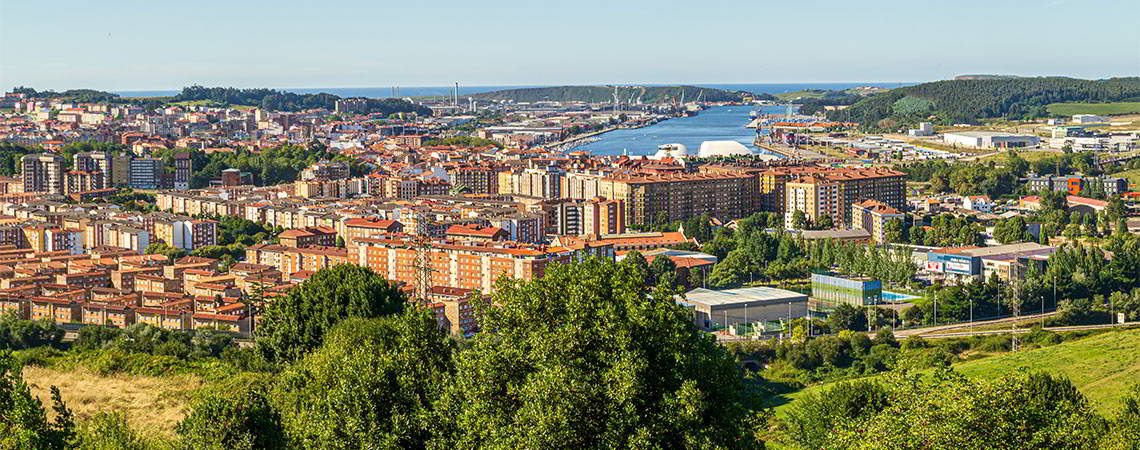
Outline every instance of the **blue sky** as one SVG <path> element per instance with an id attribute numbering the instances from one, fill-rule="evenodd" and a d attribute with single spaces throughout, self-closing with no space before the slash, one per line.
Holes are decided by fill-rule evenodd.
<path id="1" fill-rule="evenodd" d="M 335 87 L 437 86 L 458 82 L 469 85 L 632 83 L 740 83 L 914 81 L 942 79 L 965 73 L 1071 76 L 1085 78 L 1140 75 L 1140 0 L 1069 1 L 935 0 L 842 1 L 822 0 L 677 1 L 607 0 L 505 2 L 501 1 L 213 0 L 180 1 L 56 0 L 49 6 L 36 1 L 0 0 L 0 90 L 22 84 L 44 90 L 85 87 L 108 90 L 175 89 L 191 84 L 284 88 Z"/>

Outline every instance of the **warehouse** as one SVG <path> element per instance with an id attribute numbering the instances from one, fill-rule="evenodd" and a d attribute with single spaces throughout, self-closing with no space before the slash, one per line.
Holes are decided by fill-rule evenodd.
<path id="1" fill-rule="evenodd" d="M 738 325 L 786 320 L 793 318 L 804 317 L 807 313 L 807 295 L 791 291 L 767 287 L 748 287 L 744 288 L 717 291 L 700 288 L 689 291 L 682 297 L 678 297 L 678 302 L 694 309 L 694 323 L 703 329 L 709 330 L 720 329 L 727 326 L 734 327 Z"/>
<path id="2" fill-rule="evenodd" d="M 974 131 L 966 131 L 962 132 L 945 133 L 943 136 L 944 143 L 952 145 L 973 148 L 1023 148 L 1037 146 L 1040 142 L 1040 137 L 1033 135 L 1023 135 L 1000 132 Z"/>

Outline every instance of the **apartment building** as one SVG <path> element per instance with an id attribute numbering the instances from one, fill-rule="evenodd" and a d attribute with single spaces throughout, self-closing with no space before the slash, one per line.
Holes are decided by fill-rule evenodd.
<path id="1" fill-rule="evenodd" d="M 886 230 L 886 226 L 892 219 L 904 220 L 906 216 L 896 209 L 876 200 L 865 200 L 852 205 L 852 228 L 865 230 L 871 234 L 873 240 L 878 243 L 887 243 Z"/>
<path id="2" fill-rule="evenodd" d="M 829 217 L 833 223 L 841 223 L 845 215 L 842 209 L 844 202 L 843 198 L 844 194 L 839 183 L 819 176 L 809 176 L 786 182 L 785 187 L 785 215 L 784 222 L 786 227 L 794 227 L 795 212 L 803 212 L 808 222 L 818 224 L 824 216 Z"/>
<path id="3" fill-rule="evenodd" d="M 64 168 L 65 162 L 63 157 L 53 154 L 42 153 L 40 154 L 29 154 L 22 157 L 21 162 L 21 171 L 23 182 L 23 191 L 27 193 L 36 192 L 44 192 L 52 194 L 65 194 Z"/>
<path id="4" fill-rule="evenodd" d="M 109 160 L 110 166 L 109 171 L 104 171 L 105 174 L 110 173 L 110 185 L 116 187 L 128 186 L 130 182 L 131 163 L 133 158 L 131 154 L 125 152 L 109 156 Z"/>
<path id="5" fill-rule="evenodd" d="M 157 189 L 162 187 L 163 161 L 158 158 L 154 158 L 144 157 L 131 160 L 129 164 L 129 186 L 134 189 Z"/>
<path id="6" fill-rule="evenodd" d="M 103 189 L 105 186 L 104 173 L 100 171 L 89 171 L 73 170 L 65 173 L 65 194 L 72 194 Z"/>
<path id="7" fill-rule="evenodd" d="M 625 216 L 626 212 L 624 202 L 617 200 L 609 200 L 599 197 L 588 200 L 583 203 L 581 234 L 608 235 L 625 233 Z"/>
<path id="8" fill-rule="evenodd" d="M 193 169 L 193 161 L 189 152 L 176 152 L 173 156 L 174 178 L 173 185 L 173 189 L 184 190 L 190 189 Z"/>
<path id="9" fill-rule="evenodd" d="M 278 235 L 280 243 L 288 247 L 299 248 L 303 248 L 313 246 L 320 246 L 331 247 L 336 245 L 336 240 L 337 234 L 335 229 L 327 227 L 306 227 L 286 230 Z"/>
<path id="10" fill-rule="evenodd" d="M 630 224 L 644 224 L 679 221 L 705 214 L 726 220 L 744 217 L 753 213 L 753 184 L 751 175 L 736 173 L 696 173 L 692 174 L 676 174 L 630 177 L 611 177 L 602 179 L 599 184 L 599 195 L 606 198 L 621 201 L 625 206 L 625 220 Z"/>
<path id="11" fill-rule="evenodd" d="M 495 281 L 504 276 L 525 280 L 530 280 L 541 277 L 550 264 L 561 264 L 570 262 L 570 251 L 556 246 L 548 248 L 514 242 L 477 243 L 473 242 L 433 242 L 425 251 L 431 285 L 467 289 L 477 289 L 488 293 L 493 291 Z M 368 267 L 390 280 L 415 285 L 417 270 L 416 257 L 418 240 L 405 234 L 379 239 L 361 238 L 350 257 L 355 263 Z"/>
<path id="12" fill-rule="evenodd" d="M 492 167 L 482 166 L 460 166 L 448 170 L 448 174 L 452 185 L 463 188 L 464 193 L 477 194 L 493 194 L 498 193 L 498 170 Z"/>
<path id="13" fill-rule="evenodd" d="M 373 218 L 353 218 L 342 221 L 346 245 L 350 245 L 358 239 L 363 238 L 377 238 L 396 233 L 401 233 L 404 229 L 404 225 L 398 221 Z"/>

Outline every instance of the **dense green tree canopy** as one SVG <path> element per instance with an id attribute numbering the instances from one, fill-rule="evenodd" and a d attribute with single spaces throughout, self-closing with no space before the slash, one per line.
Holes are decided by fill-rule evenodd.
<path id="1" fill-rule="evenodd" d="M 456 375 L 442 402 L 446 426 L 454 427 L 452 446 L 458 448 L 634 448 L 657 447 L 690 448 L 744 447 L 752 444 L 745 396 L 733 358 L 692 324 L 691 312 L 677 306 L 665 290 L 646 292 L 640 273 L 631 266 L 591 260 L 578 265 L 552 267 L 543 280 L 503 282 L 493 299 L 503 306 L 486 311 L 484 327 L 494 332 L 478 335 L 471 348 L 458 353 Z"/>
<path id="2" fill-rule="evenodd" d="M 336 323 L 349 318 L 375 318 L 399 312 L 403 308 L 404 296 L 397 288 L 382 277 L 367 268 L 355 265 L 339 265 L 318 272 L 302 284 L 294 288 L 285 296 L 273 300 L 266 309 L 262 320 L 255 330 L 257 348 L 268 358 L 274 360 L 295 360 L 319 346 L 325 335 Z"/>
<path id="3" fill-rule="evenodd" d="M 331 110 L 335 108 L 335 104 L 341 97 L 329 93 L 302 94 L 262 88 L 246 89 L 219 87 L 206 87 L 196 85 L 184 87 L 180 93 L 171 100 L 175 102 L 207 100 L 222 104 L 255 106 L 266 110 L 293 111 L 322 108 Z M 368 99 L 366 113 L 377 113 L 386 116 L 393 113 L 404 112 L 414 112 L 423 116 L 431 116 L 431 110 L 402 99 Z"/>
<path id="4" fill-rule="evenodd" d="M 286 433 L 297 448 L 423 448 L 439 426 L 432 407 L 452 375 L 454 344 L 440 330 L 432 312 L 425 309 L 408 309 L 403 314 L 379 319 L 350 319 L 339 324 L 330 333 L 321 347 L 282 374 L 272 395 L 273 401 L 283 416 Z"/>
<path id="5" fill-rule="evenodd" d="M 1086 80 L 1056 77 L 956 80 L 938 81 L 893 89 L 885 93 L 869 96 L 857 102 L 849 108 L 828 113 L 830 119 L 861 122 L 871 128 L 881 128 L 881 122 L 912 123 L 934 116 L 937 122 L 945 124 L 971 123 L 980 119 L 1004 117 L 1017 119 L 1049 116 L 1046 105 L 1061 102 L 1103 102 L 1123 100 L 1140 96 L 1140 77 L 1116 78 L 1105 80 Z"/>

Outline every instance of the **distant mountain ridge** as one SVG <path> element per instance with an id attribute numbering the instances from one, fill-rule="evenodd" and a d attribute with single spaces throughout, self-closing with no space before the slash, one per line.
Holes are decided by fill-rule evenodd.
<path id="1" fill-rule="evenodd" d="M 615 87 L 611 86 L 562 86 L 510 89 L 470 95 L 475 99 L 520 102 L 539 102 L 543 101 L 562 102 L 577 102 L 598 103 L 613 102 Z M 687 102 L 699 99 L 703 101 L 738 101 L 745 97 L 743 92 L 693 86 L 681 85 L 679 86 L 617 86 L 618 97 L 621 103 L 639 102 L 644 103 L 658 103 L 674 101 L 681 101 L 682 97 Z"/>

